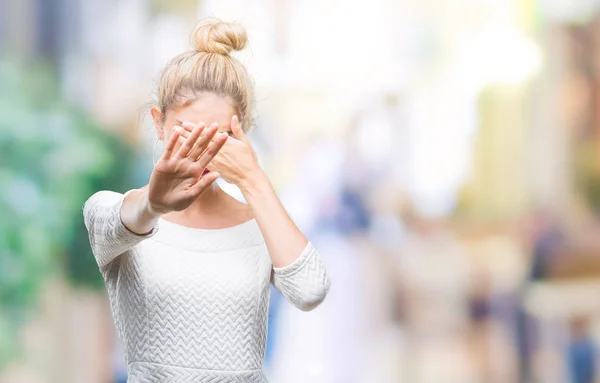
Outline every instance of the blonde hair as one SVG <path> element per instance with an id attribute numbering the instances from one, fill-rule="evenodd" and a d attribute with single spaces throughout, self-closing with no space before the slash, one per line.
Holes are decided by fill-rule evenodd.
<path id="1" fill-rule="evenodd" d="M 165 66 L 159 80 L 156 101 L 164 120 L 166 112 L 178 106 L 185 105 L 196 99 L 202 92 L 210 92 L 223 96 L 229 96 L 235 105 L 243 130 L 247 131 L 253 123 L 254 94 L 252 84 L 245 67 L 240 61 L 229 55 L 233 51 L 238 51 L 244 49 L 247 43 L 247 35 L 245 30 L 240 24 L 224 22 L 214 19 L 206 19 L 197 24 L 191 35 L 193 50 L 182 53 L 175 57 Z"/>

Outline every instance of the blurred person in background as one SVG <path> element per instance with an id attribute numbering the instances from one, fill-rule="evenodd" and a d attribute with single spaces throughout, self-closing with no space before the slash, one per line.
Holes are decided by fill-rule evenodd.
<path id="1" fill-rule="evenodd" d="M 478 273 L 472 277 L 473 285 L 471 289 L 469 300 L 470 334 L 471 342 L 473 353 L 473 359 L 480 361 L 477 374 L 482 382 L 493 382 L 492 359 L 490 341 L 493 289 L 493 279 L 489 272 L 484 272 Z"/>
<path id="2" fill-rule="evenodd" d="M 596 382 L 596 361 L 598 356 L 597 347 L 590 331 L 590 318 L 586 317 L 579 317 L 572 320 L 570 326 L 571 338 L 567 350 L 567 362 L 572 382 L 575 383 L 592 383 Z"/>
<path id="3" fill-rule="evenodd" d="M 530 238 L 532 259 L 530 264 L 525 287 L 535 291 L 535 287 L 543 287 L 554 293 L 543 299 L 538 297 L 537 302 L 551 302 L 557 309 L 548 311 L 560 314 L 560 320 L 542 315 L 542 311 L 529 308 L 529 312 L 524 309 L 519 313 L 518 334 L 522 381 L 547 380 L 547 359 L 552 358 L 561 361 L 561 368 L 557 371 L 572 383 L 591 383 L 597 381 L 597 346 L 594 333 L 597 322 L 597 314 L 591 302 L 595 301 L 593 292 L 585 289 L 587 284 L 595 284 L 597 267 L 593 261 L 597 256 L 597 245 L 595 225 L 588 223 L 570 226 L 565 218 L 548 211 L 539 211 L 534 216 Z M 561 295 L 561 293 L 578 287 L 583 289 L 578 291 L 577 296 Z M 582 299 L 579 304 L 570 304 L 577 303 L 577 299 Z"/>
<path id="4" fill-rule="evenodd" d="M 270 283 L 291 303 L 302 310 L 312 310 L 323 301 L 331 285 L 318 252 L 289 217 L 260 166 L 245 133 L 252 124 L 253 93 L 245 67 L 229 52 L 244 49 L 247 41 L 246 31 L 239 25 L 210 19 L 198 24 L 192 34 L 194 49 L 176 56 L 164 69 L 159 84 L 157 101 L 151 112 L 159 140 L 166 142 L 163 153 L 155 164 L 148 185 L 122 194 L 106 190 L 95 193 L 85 203 L 84 216 L 91 246 L 108 290 L 115 324 L 124 346 L 129 382 L 159 382 L 167 376 L 174 381 L 228 381 L 267 382 L 263 371 Z M 247 205 L 225 193 L 214 181 L 219 177 L 239 187 Z"/>
<path id="5" fill-rule="evenodd" d="M 363 323 L 369 309 L 365 310 L 365 298 L 361 281 L 364 271 L 360 260 L 362 250 L 356 239 L 366 230 L 369 215 L 361 194 L 365 189 L 364 185 L 351 185 L 346 176 L 356 170 L 349 162 L 347 148 L 343 140 L 317 139 L 304 150 L 300 169 L 282 194 L 294 220 L 306 231 L 313 242 L 327 256 L 324 260 L 336 287 L 327 295 L 327 300 L 310 318 L 306 318 L 299 312 L 288 307 L 280 307 L 277 327 L 273 329 L 277 339 L 276 352 L 273 358 L 271 377 L 275 382 L 300 383 L 309 381 L 326 383 L 335 382 L 345 383 L 371 381 L 363 376 L 366 344 L 362 329 Z M 311 349 L 318 344 L 313 353 L 297 352 Z"/>
<path id="6" fill-rule="evenodd" d="M 464 330 L 467 328 L 469 316 L 469 297 L 470 279 L 472 271 L 466 250 L 447 222 L 441 218 L 425 216 L 409 203 L 402 214 L 406 228 L 406 236 L 396 256 L 397 278 L 402 279 L 406 328 L 405 359 L 404 380 L 409 381 L 453 381 L 467 382 L 474 375 L 469 360 L 469 349 Z M 432 369 L 426 366 L 434 362 L 437 367 Z"/>
<path id="7" fill-rule="evenodd" d="M 543 281 L 549 278 L 550 271 L 552 264 L 560 255 L 560 251 L 565 245 L 566 240 L 564 230 L 556 217 L 545 211 L 538 211 L 533 216 L 528 240 L 531 253 L 531 259 L 528 273 L 522 287 L 522 295 L 526 294 L 527 288 L 533 283 Z M 520 381 L 527 382 L 535 375 L 534 364 L 535 355 L 539 353 L 539 339 L 540 325 L 539 320 L 531 315 L 520 305 L 517 312 L 516 331 L 515 330 L 519 367 Z"/>

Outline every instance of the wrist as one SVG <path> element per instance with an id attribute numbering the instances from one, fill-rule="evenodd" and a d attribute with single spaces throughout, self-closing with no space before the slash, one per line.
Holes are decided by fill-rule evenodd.
<path id="1" fill-rule="evenodd" d="M 169 213 L 166 211 L 160 207 L 155 205 L 149 200 L 149 196 L 147 191 L 144 192 L 142 215 L 151 219 L 157 219 L 164 214 Z"/>
<path id="2" fill-rule="evenodd" d="M 265 187 L 270 186 L 270 183 L 265 173 L 259 167 L 257 169 L 251 172 L 246 174 L 244 178 L 240 180 L 237 186 L 239 187 L 243 194 L 258 192 Z"/>

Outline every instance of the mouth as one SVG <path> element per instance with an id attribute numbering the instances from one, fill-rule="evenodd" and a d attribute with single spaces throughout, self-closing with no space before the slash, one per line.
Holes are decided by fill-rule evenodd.
<path id="1" fill-rule="evenodd" d="M 206 175 L 206 174 L 210 173 L 210 169 L 209 171 L 207 168 L 205 168 L 202 174 L 202 176 Z"/>

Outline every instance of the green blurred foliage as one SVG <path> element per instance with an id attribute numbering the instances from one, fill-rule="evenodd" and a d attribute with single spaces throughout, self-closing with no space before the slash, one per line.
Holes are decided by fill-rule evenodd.
<path id="1" fill-rule="evenodd" d="M 0 368 L 12 358 L 17 347 L 17 329 L 28 317 L 45 277 L 58 273 L 68 275 L 71 282 L 77 286 L 102 287 L 102 280 L 90 248 L 82 214 L 83 203 L 94 192 L 103 189 L 126 190 L 136 153 L 121 140 L 102 129 L 84 112 L 67 104 L 60 96 L 60 89 L 51 68 L 38 63 L 30 64 L 17 60 L 0 60 L 0 186 L 0 293 Z"/>

